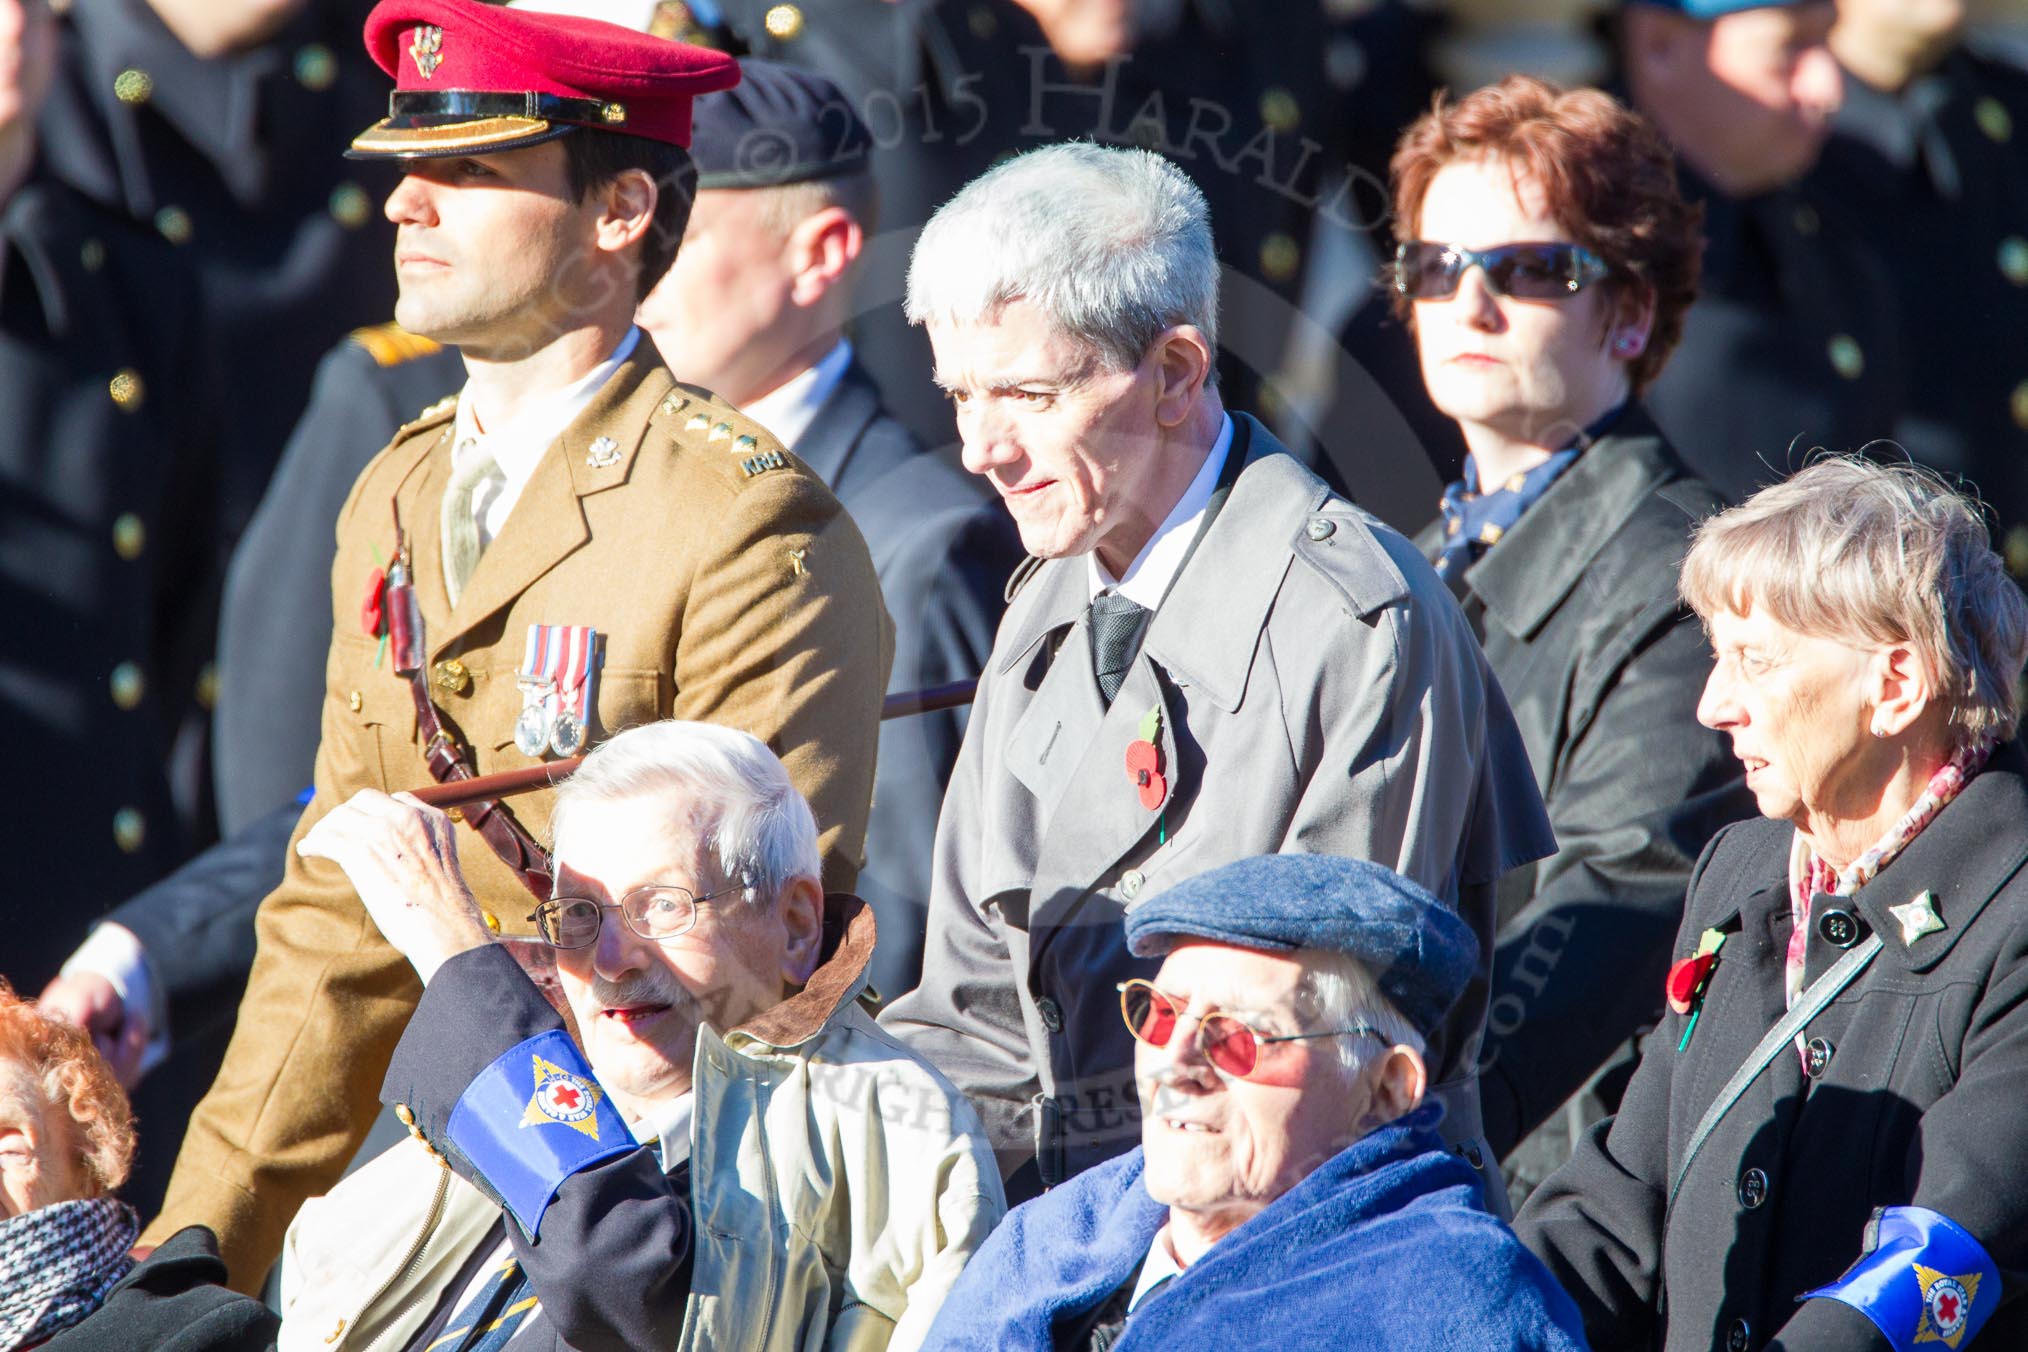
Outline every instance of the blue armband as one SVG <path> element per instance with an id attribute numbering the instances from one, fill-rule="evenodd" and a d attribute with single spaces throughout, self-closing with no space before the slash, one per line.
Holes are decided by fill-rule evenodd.
<path id="1" fill-rule="evenodd" d="M 547 1207 L 562 1183 L 573 1174 L 640 1147 L 572 1041 L 561 1031 L 552 1030 L 524 1040 L 494 1060 L 474 1079 L 456 1103 L 446 1126 L 450 1140 L 505 1203 L 528 1236 L 535 1236 Z"/>
<path id="2" fill-rule="evenodd" d="M 1865 1315 L 1899 1352 L 1913 1352 L 1920 1345 L 1938 1343 L 1954 1351 L 1974 1338 L 2001 1301 L 2001 1279 L 1996 1265 L 1976 1239 L 1945 1215 L 1922 1207 L 1891 1207 L 1878 1210 L 1867 1227 L 1865 1252 L 1837 1281 L 1803 1294 L 1799 1300 L 1823 1297 L 1844 1302 Z"/>

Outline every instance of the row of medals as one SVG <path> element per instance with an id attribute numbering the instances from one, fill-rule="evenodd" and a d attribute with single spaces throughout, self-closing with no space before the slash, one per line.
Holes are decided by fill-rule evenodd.
<path id="1" fill-rule="evenodd" d="M 568 710 L 551 708 L 552 681 L 517 681 L 524 695 L 524 706 L 515 723 L 514 740 L 517 747 L 525 756 L 539 757 L 547 750 L 561 757 L 575 756 L 585 743 L 585 727 L 583 721 Z"/>

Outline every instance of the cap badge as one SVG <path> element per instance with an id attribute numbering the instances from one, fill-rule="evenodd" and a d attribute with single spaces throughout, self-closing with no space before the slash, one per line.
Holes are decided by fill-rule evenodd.
<path id="1" fill-rule="evenodd" d="M 442 61 L 443 29 L 433 25 L 422 25 L 415 29 L 409 52 L 415 62 L 419 73 L 424 80 L 430 79 Z"/>

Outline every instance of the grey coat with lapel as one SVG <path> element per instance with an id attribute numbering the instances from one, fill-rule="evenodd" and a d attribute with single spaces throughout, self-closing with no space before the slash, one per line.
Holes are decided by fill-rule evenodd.
<path id="1" fill-rule="evenodd" d="M 1002 613 L 1006 578 L 1024 557 L 1011 518 L 983 482 L 930 454 L 884 406 L 878 388 L 855 359 L 793 447 L 796 454 L 832 488 L 865 537 L 895 631 L 895 655 L 888 693 L 919 690 L 973 678 L 983 670 Z M 936 821 L 969 714 L 963 707 L 886 721 L 881 728 L 872 812 L 857 892 L 874 907 L 880 937 L 869 972 L 873 988 L 890 996 L 913 987 L 920 971 Z"/>
<path id="2" fill-rule="evenodd" d="M 1408 541 L 1333 494 L 1250 417 L 1237 413 L 1231 453 L 1245 462 L 1228 498 L 1158 611 L 1110 710 L 1102 704 L 1089 664 L 1087 560 L 1079 556 L 1042 564 L 1011 604 L 985 674 L 939 825 L 923 983 L 884 1018 L 967 1092 L 985 1115 L 1013 1195 L 1025 1195 L 1139 1143 L 1130 1038 L 1118 1014 L 1114 983 L 1158 966 L 1127 954 L 1121 922 L 1127 908 L 1179 880 L 1237 858 L 1272 852 L 1326 852 L 1379 860 L 1457 902 L 1482 939 L 1480 973 L 1430 1047 L 1433 1078 L 1444 1080 L 1451 1139 L 1471 1143 L 1480 1135 L 1472 1066 L 1485 1013 L 1496 879 L 1555 848 L 1514 720 L 1454 599 Z M 1124 757 L 1153 710 L 1167 791 L 1154 810 L 1143 806 Z"/>

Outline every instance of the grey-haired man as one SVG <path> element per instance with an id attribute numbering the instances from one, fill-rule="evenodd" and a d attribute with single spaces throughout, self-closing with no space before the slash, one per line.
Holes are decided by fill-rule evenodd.
<path id="1" fill-rule="evenodd" d="M 1030 152 L 973 181 L 927 225 L 911 263 L 907 311 L 929 331 L 941 384 L 956 403 L 966 467 L 988 479 L 1007 503 L 1031 555 L 987 666 L 939 824 L 923 982 L 884 1017 L 980 1105 L 1016 1198 L 1130 1148 L 1140 1138 L 1130 1039 L 1110 1007 L 1115 983 L 1153 970 L 1124 947 L 1121 914 L 1180 879 L 1241 857 L 1276 852 L 1334 853 L 1385 863 L 1457 906 L 1489 953 L 1494 880 L 1555 848 L 1513 719 L 1453 598 L 1409 542 L 1331 492 L 1249 415 L 1227 414 L 1212 383 L 1218 271 L 1203 197 L 1178 168 L 1150 152 L 1073 143 Z M 1430 1044 L 1452 1142 L 1482 1161 L 1472 1064 L 1487 1006 L 1482 969 Z"/>

